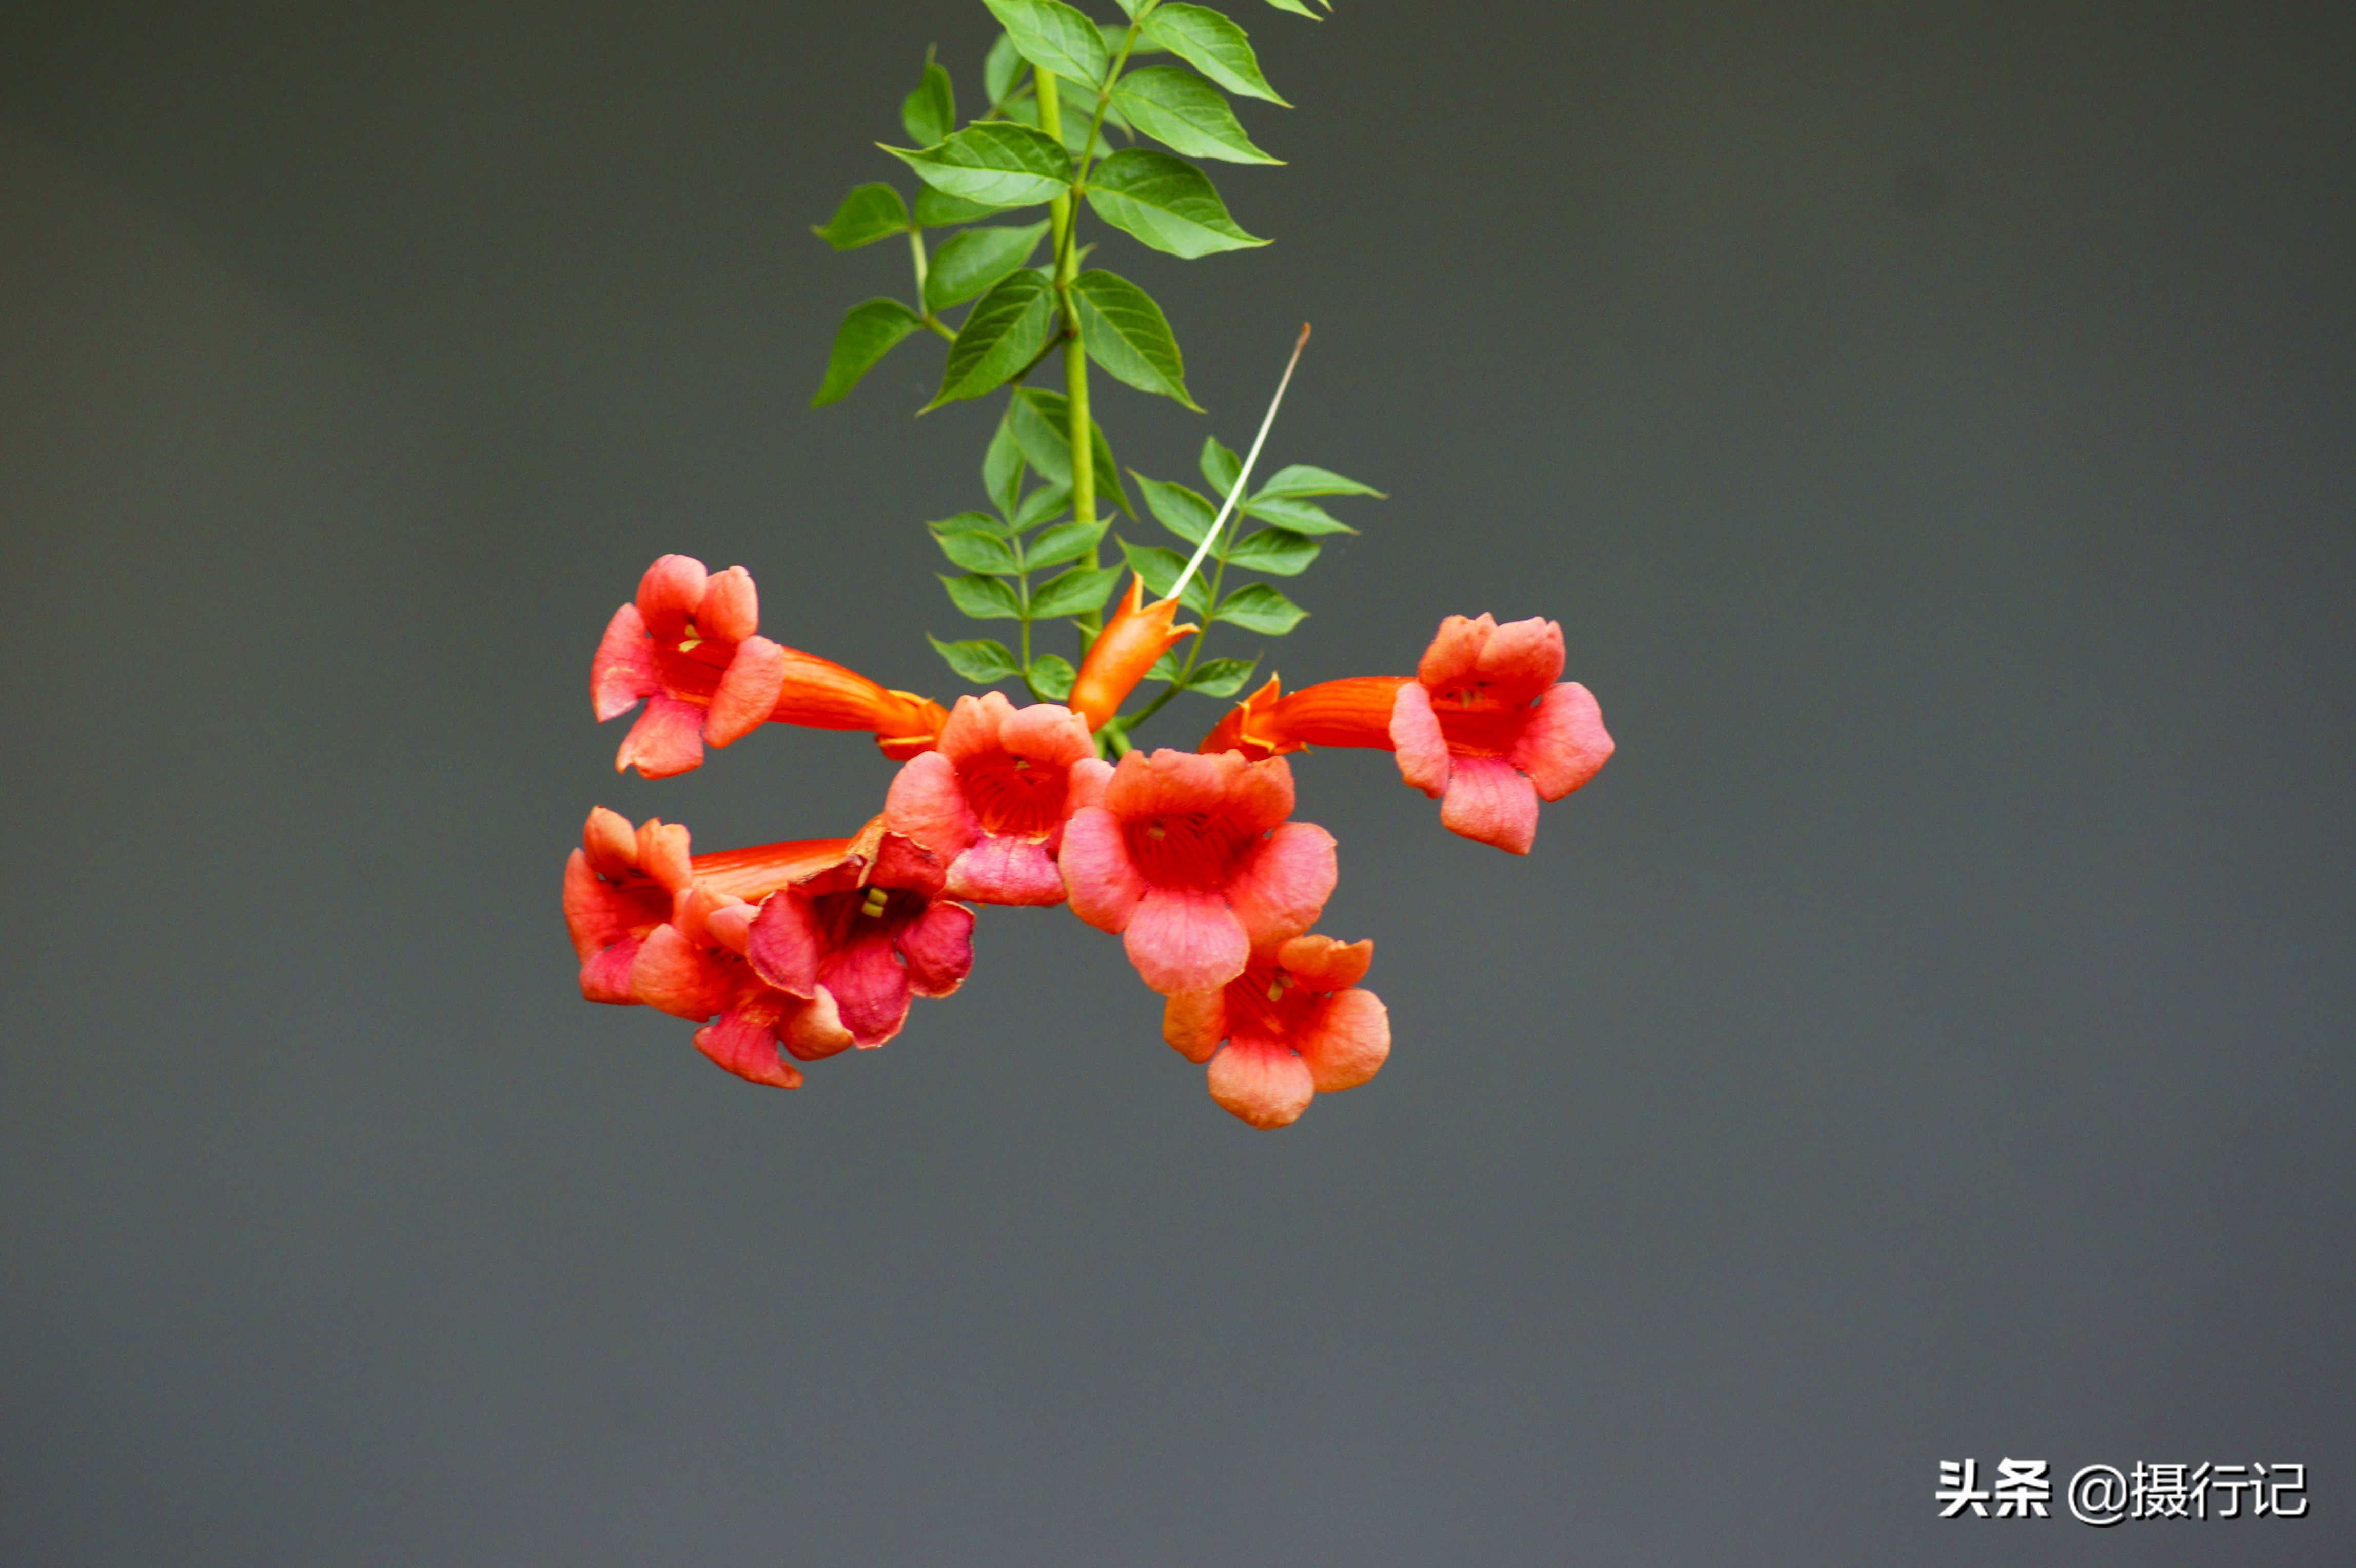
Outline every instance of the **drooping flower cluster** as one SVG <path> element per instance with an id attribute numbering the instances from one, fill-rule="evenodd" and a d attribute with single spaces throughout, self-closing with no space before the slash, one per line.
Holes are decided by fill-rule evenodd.
<path id="1" fill-rule="evenodd" d="M 723 1069 L 757 1083 L 799 1088 L 802 1064 L 894 1038 L 916 998 L 949 995 L 972 968 L 972 904 L 1068 905 L 1083 922 L 1120 937 L 1141 980 L 1164 997 L 1164 1039 L 1205 1071 L 1213 1100 L 1254 1127 L 1289 1124 L 1313 1099 L 1370 1079 L 1390 1050 L 1387 1010 L 1362 986 L 1373 947 L 1313 933 L 1339 870 L 1333 835 L 1297 820 L 1290 754 L 1318 745 L 1390 749 L 1405 782 L 1440 800 L 1443 826 L 1518 854 L 1531 850 L 1540 801 L 1558 800 L 1591 779 L 1612 751 L 1595 701 L 1582 685 L 1559 682 L 1565 646 L 1555 622 L 1448 617 L 1412 676 L 1340 679 L 1283 694 L 1273 679 L 1223 717 L 1196 751 L 1130 749 L 1115 716 L 1134 686 L 1191 627 L 1175 627 L 1173 600 L 1146 604 L 1137 580 L 1087 653 L 1067 702 L 1017 705 L 995 690 L 941 705 L 761 637 L 751 575 L 668 554 L 648 570 L 633 602 L 617 609 L 592 663 L 592 703 L 601 721 L 646 703 L 616 760 L 651 779 L 679 774 L 766 722 L 865 731 L 901 766 L 876 816 L 850 838 L 796 841 L 696 855 L 686 827 L 594 809 L 565 871 L 563 905 L 587 1000 L 647 1005 L 696 1024 L 693 1044 Z"/>

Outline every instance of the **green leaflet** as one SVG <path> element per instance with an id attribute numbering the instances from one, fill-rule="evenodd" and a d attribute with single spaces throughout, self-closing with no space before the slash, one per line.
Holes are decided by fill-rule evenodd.
<path id="1" fill-rule="evenodd" d="M 1199 457 L 1200 470 L 1215 493 L 1222 501 L 1237 484 L 1241 469 L 1240 457 L 1213 436 L 1206 437 Z"/>
<path id="2" fill-rule="evenodd" d="M 927 56 L 921 84 L 904 100 L 901 111 L 903 126 L 909 137 L 920 146 L 930 146 L 947 138 L 956 129 L 957 118 L 953 85 L 947 70 Z"/>
<path id="3" fill-rule="evenodd" d="M 993 528 L 987 532 L 980 529 L 934 523 L 927 525 L 939 547 L 951 563 L 969 572 L 995 575 L 1013 575 L 1023 569 L 1011 543 Z"/>
<path id="4" fill-rule="evenodd" d="M 1312 500 L 1280 498 L 1254 498 L 1240 508 L 1247 514 L 1298 533 L 1314 535 L 1358 532 L 1334 519 Z"/>
<path id="5" fill-rule="evenodd" d="M 1116 568 L 1073 567 L 1031 590 L 1030 613 L 1034 619 L 1083 616 L 1099 609 L 1116 585 L 1120 574 Z"/>
<path id="6" fill-rule="evenodd" d="M 1015 676 L 1020 669 L 1013 654 L 1003 645 L 991 639 L 945 642 L 927 634 L 927 640 L 956 674 L 966 681 L 985 684 Z"/>
<path id="7" fill-rule="evenodd" d="M 1169 155 L 1141 147 L 1130 147 L 1107 156 L 1089 177 L 1086 192 L 1092 209 L 1107 222 L 1154 248 L 1188 259 L 1219 252 L 1266 244 L 1268 241 L 1249 235 L 1235 223 L 1213 184 L 1198 168 Z"/>
<path id="8" fill-rule="evenodd" d="M 918 226 L 928 228 L 948 227 L 972 222 L 1016 209 L 991 205 L 948 195 L 930 186 L 919 188 L 914 206 L 914 220 Z"/>
<path id="9" fill-rule="evenodd" d="M 1134 474 L 1151 512 L 1168 531 L 1193 545 L 1199 545 L 1215 514 L 1215 506 L 1183 485 L 1154 480 L 1141 474 Z"/>
<path id="10" fill-rule="evenodd" d="M 986 492 L 1002 518 L 1012 524 L 1018 511 L 1024 465 L 1020 447 L 1003 414 L 985 452 L 982 473 Z"/>
<path id="11" fill-rule="evenodd" d="M 1044 530 L 1026 548 L 1024 555 L 1026 565 L 1032 568 L 1043 568 L 1078 560 L 1098 545 L 1108 524 L 1100 521 L 1091 523 L 1066 521 Z"/>
<path id="12" fill-rule="evenodd" d="M 1000 577 L 982 575 L 951 577 L 944 575 L 940 579 L 958 609 L 971 619 L 1021 618 L 1022 613 L 1014 585 Z"/>
<path id="13" fill-rule="evenodd" d="M 812 406 L 823 406 L 841 400 L 890 349 L 923 325 L 918 316 L 896 299 L 876 297 L 851 307 L 838 328 L 822 383 L 812 400 Z"/>
<path id="14" fill-rule="evenodd" d="M 1033 658 L 1026 678 L 1035 693 L 1045 700 L 1061 702 L 1068 697 L 1076 672 L 1069 661 L 1057 655 L 1048 654 Z"/>
<path id="15" fill-rule="evenodd" d="M 1086 349 L 1110 375 L 1137 389 L 1171 397 L 1191 410 L 1202 412 L 1185 389 L 1181 353 L 1161 308 L 1140 286 L 1108 271 L 1093 270 L 1081 273 L 1073 282 L 1074 301 Z"/>
<path id="16" fill-rule="evenodd" d="M 1070 488 L 1061 484 L 1048 484 L 1036 489 L 1022 499 L 1013 521 L 1014 532 L 1025 532 L 1051 520 L 1068 509 L 1070 501 Z"/>
<path id="17" fill-rule="evenodd" d="M 1121 540 L 1120 546 L 1130 566 L 1139 575 L 1150 595 L 1164 598 L 1183 570 L 1188 557 L 1165 548 L 1155 546 L 1137 546 Z M 1199 570 L 1189 583 L 1182 602 L 1184 607 L 1201 616 L 1209 609 L 1209 589 L 1206 578 Z"/>
<path id="18" fill-rule="evenodd" d="M 1069 409 L 1065 394 L 1035 387 L 1018 388 L 1007 416 L 1030 468 L 1047 479 L 1068 486 L 1072 478 L 1068 440 Z M 1118 467 L 1100 425 L 1092 421 L 1093 470 L 1098 495 L 1133 516 L 1135 511 L 1119 482 Z"/>
<path id="19" fill-rule="evenodd" d="M 1260 71 L 1247 34 L 1237 24 L 1217 11 L 1173 0 L 1153 10 L 1144 23 L 1144 34 L 1228 91 L 1290 107 L 1269 86 Z"/>
<path id="20" fill-rule="evenodd" d="M 1152 66 L 1126 73 L 1116 86 L 1113 100 L 1135 129 L 1183 155 L 1250 164 L 1281 163 L 1252 144 L 1223 94 L 1196 73 L 1173 66 Z"/>
<path id="21" fill-rule="evenodd" d="M 1269 635 L 1282 635 L 1290 631 L 1307 614 L 1274 587 L 1256 583 L 1245 585 L 1225 596 L 1209 618 Z"/>
<path id="22" fill-rule="evenodd" d="M 1297 575 L 1314 561 L 1322 547 L 1312 540 L 1282 528 L 1260 529 L 1231 543 L 1224 553 L 1227 564 L 1279 575 Z"/>
<path id="23" fill-rule="evenodd" d="M 812 231 L 839 252 L 857 248 L 909 230 L 909 213 L 898 190 L 887 184 L 877 182 L 854 187 L 844 198 L 827 224 L 814 227 Z"/>
<path id="24" fill-rule="evenodd" d="M 1057 142 L 1031 127 L 1001 121 L 976 123 L 926 149 L 883 148 L 905 163 L 929 185 L 950 195 L 999 206 L 1020 206 L 1046 201 L 1066 190 L 1071 177 L 1069 156 Z"/>
<path id="25" fill-rule="evenodd" d="M 1306 465 L 1290 465 L 1280 470 L 1268 480 L 1254 499 L 1285 497 L 1306 497 L 1333 495 L 1363 495 L 1385 499 L 1384 493 L 1327 469 Z"/>
<path id="26" fill-rule="evenodd" d="M 1027 263 L 1051 225 L 1044 221 L 1025 227 L 984 227 L 967 229 L 944 240 L 933 258 L 926 285 L 926 304 L 935 313 L 977 296 Z"/>
<path id="27" fill-rule="evenodd" d="M 984 65 L 984 78 L 986 95 L 993 108 L 1002 104 L 1013 90 L 1026 64 L 1011 37 L 1001 32 L 987 53 Z"/>
<path id="28" fill-rule="evenodd" d="M 1025 368 L 1044 350 L 1055 333 L 1058 314 L 1052 285 L 1034 270 L 1018 269 L 1005 277 L 971 307 L 948 349 L 941 387 L 926 410 L 989 392 Z"/>
<path id="29" fill-rule="evenodd" d="M 1309 17 L 1313 20 L 1323 19 L 1302 0 L 1267 0 L 1275 8 Z"/>
<path id="30" fill-rule="evenodd" d="M 1057 0 L 984 0 L 991 11 L 1004 27 L 1018 52 L 1035 66 L 1095 88 L 1101 83 L 1111 63 L 1098 26 L 1075 8 Z"/>
<path id="31" fill-rule="evenodd" d="M 1198 692 L 1212 697 L 1232 696 L 1250 677 L 1259 660 L 1217 659 L 1200 661 L 1184 678 L 1182 689 Z M 1167 651 L 1149 671 L 1146 678 L 1173 683 L 1179 682 L 1185 660 L 1180 650 Z"/>

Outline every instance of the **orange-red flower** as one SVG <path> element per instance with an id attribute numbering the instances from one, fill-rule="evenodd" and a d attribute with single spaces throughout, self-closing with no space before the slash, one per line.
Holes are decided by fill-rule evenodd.
<path id="1" fill-rule="evenodd" d="M 687 829 L 653 819 L 634 832 L 620 815 L 600 807 L 593 811 L 565 874 L 565 911 L 582 968 L 583 993 L 594 1001 L 643 1004 L 704 1026 L 694 1036 L 696 1047 L 724 1069 L 755 1081 L 795 1089 L 804 1080 L 778 1050 L 807 1061 L 890 1038 L 905 1018 L 910 987 L 930 996 L 954 990 L 970 963 L 970 912 L 936 900 L 941 878 L 937 860 L 871 822 L 858 838 L 802 841 L 690 856 Z M 818 984 L 763 974 L 748 959 L 751 931 L 763 909 L 789 901 L 840 928 Z M 895 1006 L 876 1000 L 874 940 L 881 937 L 883 963 L 907 965 Z"/>
<path id="2" fill-rule="evenodd" d="M 1165 1003 L 1163 1037 L 1192 1061 L 1206 1062 L 1209 1093 L 1222 1107 L 1258 1128 L 1280 1127 L 1297 1119 L 1317 1092 L 1333 1092 L 1365 1083 L 1382 1067 L 1390 1048 L 1387 1012 L 1376 995 L 1357 986 L 1371 961 L 1372 942 L 1346 944 L 1324 936 L 1305 935 L 1256 948 L 1243 973 L 1218 989 L 1172 994 Z"/>
<path id="3" fill-rule="evenodd" d="M 869 840 L 876 844 L 873 858 L 855 854 L 768 897 L 746 928 L 743 951 L 759 980 L 786 995 L 830 1006 L 851 1038 L 862 1047 L 878 1047 L 900 1032 L 915 995 L 939 997 L 956 992 L 971 968 L 972 910 L 940 897 L 944 881 L 941 859 L 898 835 L 883 832 L 879 822 Z"/>
<path id="4" fill-rule="evenodd" d="M 1283 696 L 1274 678 L 1226 714 L 1202 743 L 1205 753 L 1234 748 L 1251 758 L 1278 756 L 1314 745 L 1395 750 L 1404 780 L 1443 800 L 1442 824 L 1466 837 L 1519 854 L 1527 854 L 1534 839 L 1539 800 L 1558 800 L 1590 779 L 1614 750 L 1591 693 L 1576 682 L 1556 683 L 1565 660 L 1558 625 L 1539 618 L 1500 625 L 1486 615 L 1447 618 L 1412 677 L 1362 677 L 1323 682 Z"/>
<path id="5" fill-rule="evenodd" d="M 618 751 L 616 770 L 635 766 L 648 779 L 677 775 L 701 765 L 705 745 L 724 746 L 766 722 L 873 732 L 884 754 L 901 759 L 930 747 L 946 713 L 936 703 L 912 693 L 888 690 L 846 668 L 757 636 L 757 596 L 752 578 L 740 565 L 713 575 L 692 557 L 672 554 L 659 558 L 642 577 L 635 601 L 616 610 L 592 660 L 593 707 L 600 722 L 620 715 L 643 699 L 647 704 Z"/>
<path id="6" fill-rule="evenodd" d="M 887 829 L 935 852 L 946 861 L 948 896 L 1001 905 L 1049 905 L 1065 901 L 1066 890 L 1055 861 L 1072 804 L 1069 782 L 1076 763 L 1097 765 L 1087 726 L 1070 708 L 1048 703 L 1018 709 L 998 692 L 959 698 L 942 728 L 937 746 L 907 761 L 891 785 L 884 817 Z"/>
<path id="7" fill-rule="evenodd" d="M 1103 930 L 1124 935 L 1127 953 L 1147 984 L 1166 993 L 1214 989 L 1242 972 L 1253 944 L 1300 935 L 1313 922 L 1336 883 L 1337 867 L 1333 837 L 1315 825 L 1289 822 L 1295 796 L 1289 766 L 1280 757 L 1249 764 L 1237 752 L 1205 755 L 1166 750 L 1125 755 L 1116 769 L 1083 762 L 1073 769 L 1073 789 L 1080 797 L 1066 829 L 1059 861 L 1075 914 Z"/>
<path id="8" fill-rule="evenodd" d="M 1593 695 L 1579 682 L 1557 682 L 1566 659 L 1559 625 L 1537 618 L 1500 625 L 1485 613 L 1476 618 L 1447 617 L 1419 662 L 1417 680 L 1398 688 L 1388 727 L 1403 779 L 1430 796 L 1443 797 L 1441 823 L 1460 834 L 1514 853 L 1527 854 L 1534 839 L 1540 800 L 1558 800 L 1589 781 L 1610 757 L 1614 748 Z"/>
<path id="9" fill-rule="evenodd" d="M 1149 606 L 1141 603 L 1142 581 L 1135 573 L 1113 616 L 1092 642 L 1075 678 L 1068 704 L 1092 730 L 1099 728 L 1119 711 L 1121 703 L 1163 653 L 1185 637 L 1198 633 L 1199 626 L 1173 627 L 1180 607 L 1176 599 L 1164 599 Z"/>

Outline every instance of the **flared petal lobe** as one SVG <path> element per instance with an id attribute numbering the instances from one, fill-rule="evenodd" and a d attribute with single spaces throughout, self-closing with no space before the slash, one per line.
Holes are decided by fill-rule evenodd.
<path id="1" fill-rule="evenodd" d="M 872 864 L 859 854 L 769 896 L 745 931 L 745 955 L 761 981 L 787 994 L 833 1008 L 849 1037 L 862 1047 L 878 1047 L 900 1032 L 915 995 L 943 996 L 957 989 L 970 970 L 972 915 L 965 907 L 937 897 L 944 883 L 937 857 L 896 835 L 881 833 Z"/>

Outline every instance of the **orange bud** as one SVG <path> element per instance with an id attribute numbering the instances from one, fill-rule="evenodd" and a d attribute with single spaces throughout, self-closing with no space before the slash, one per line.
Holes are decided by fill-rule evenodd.
<path id="1" fill-rule="evenodd" d="M 1094 731 L 1112 717 L 1132 690 L 1162 655 L 1181 639 L 1200 630 L 1199 626 L 1173 627 L 1179 606 L 1173 598 L 1142 605 L 1142 579 L 1133 573 L 1131 583 L 1111 618 L 1088 650 L 1073 685 L 1068 704 Z"/>

